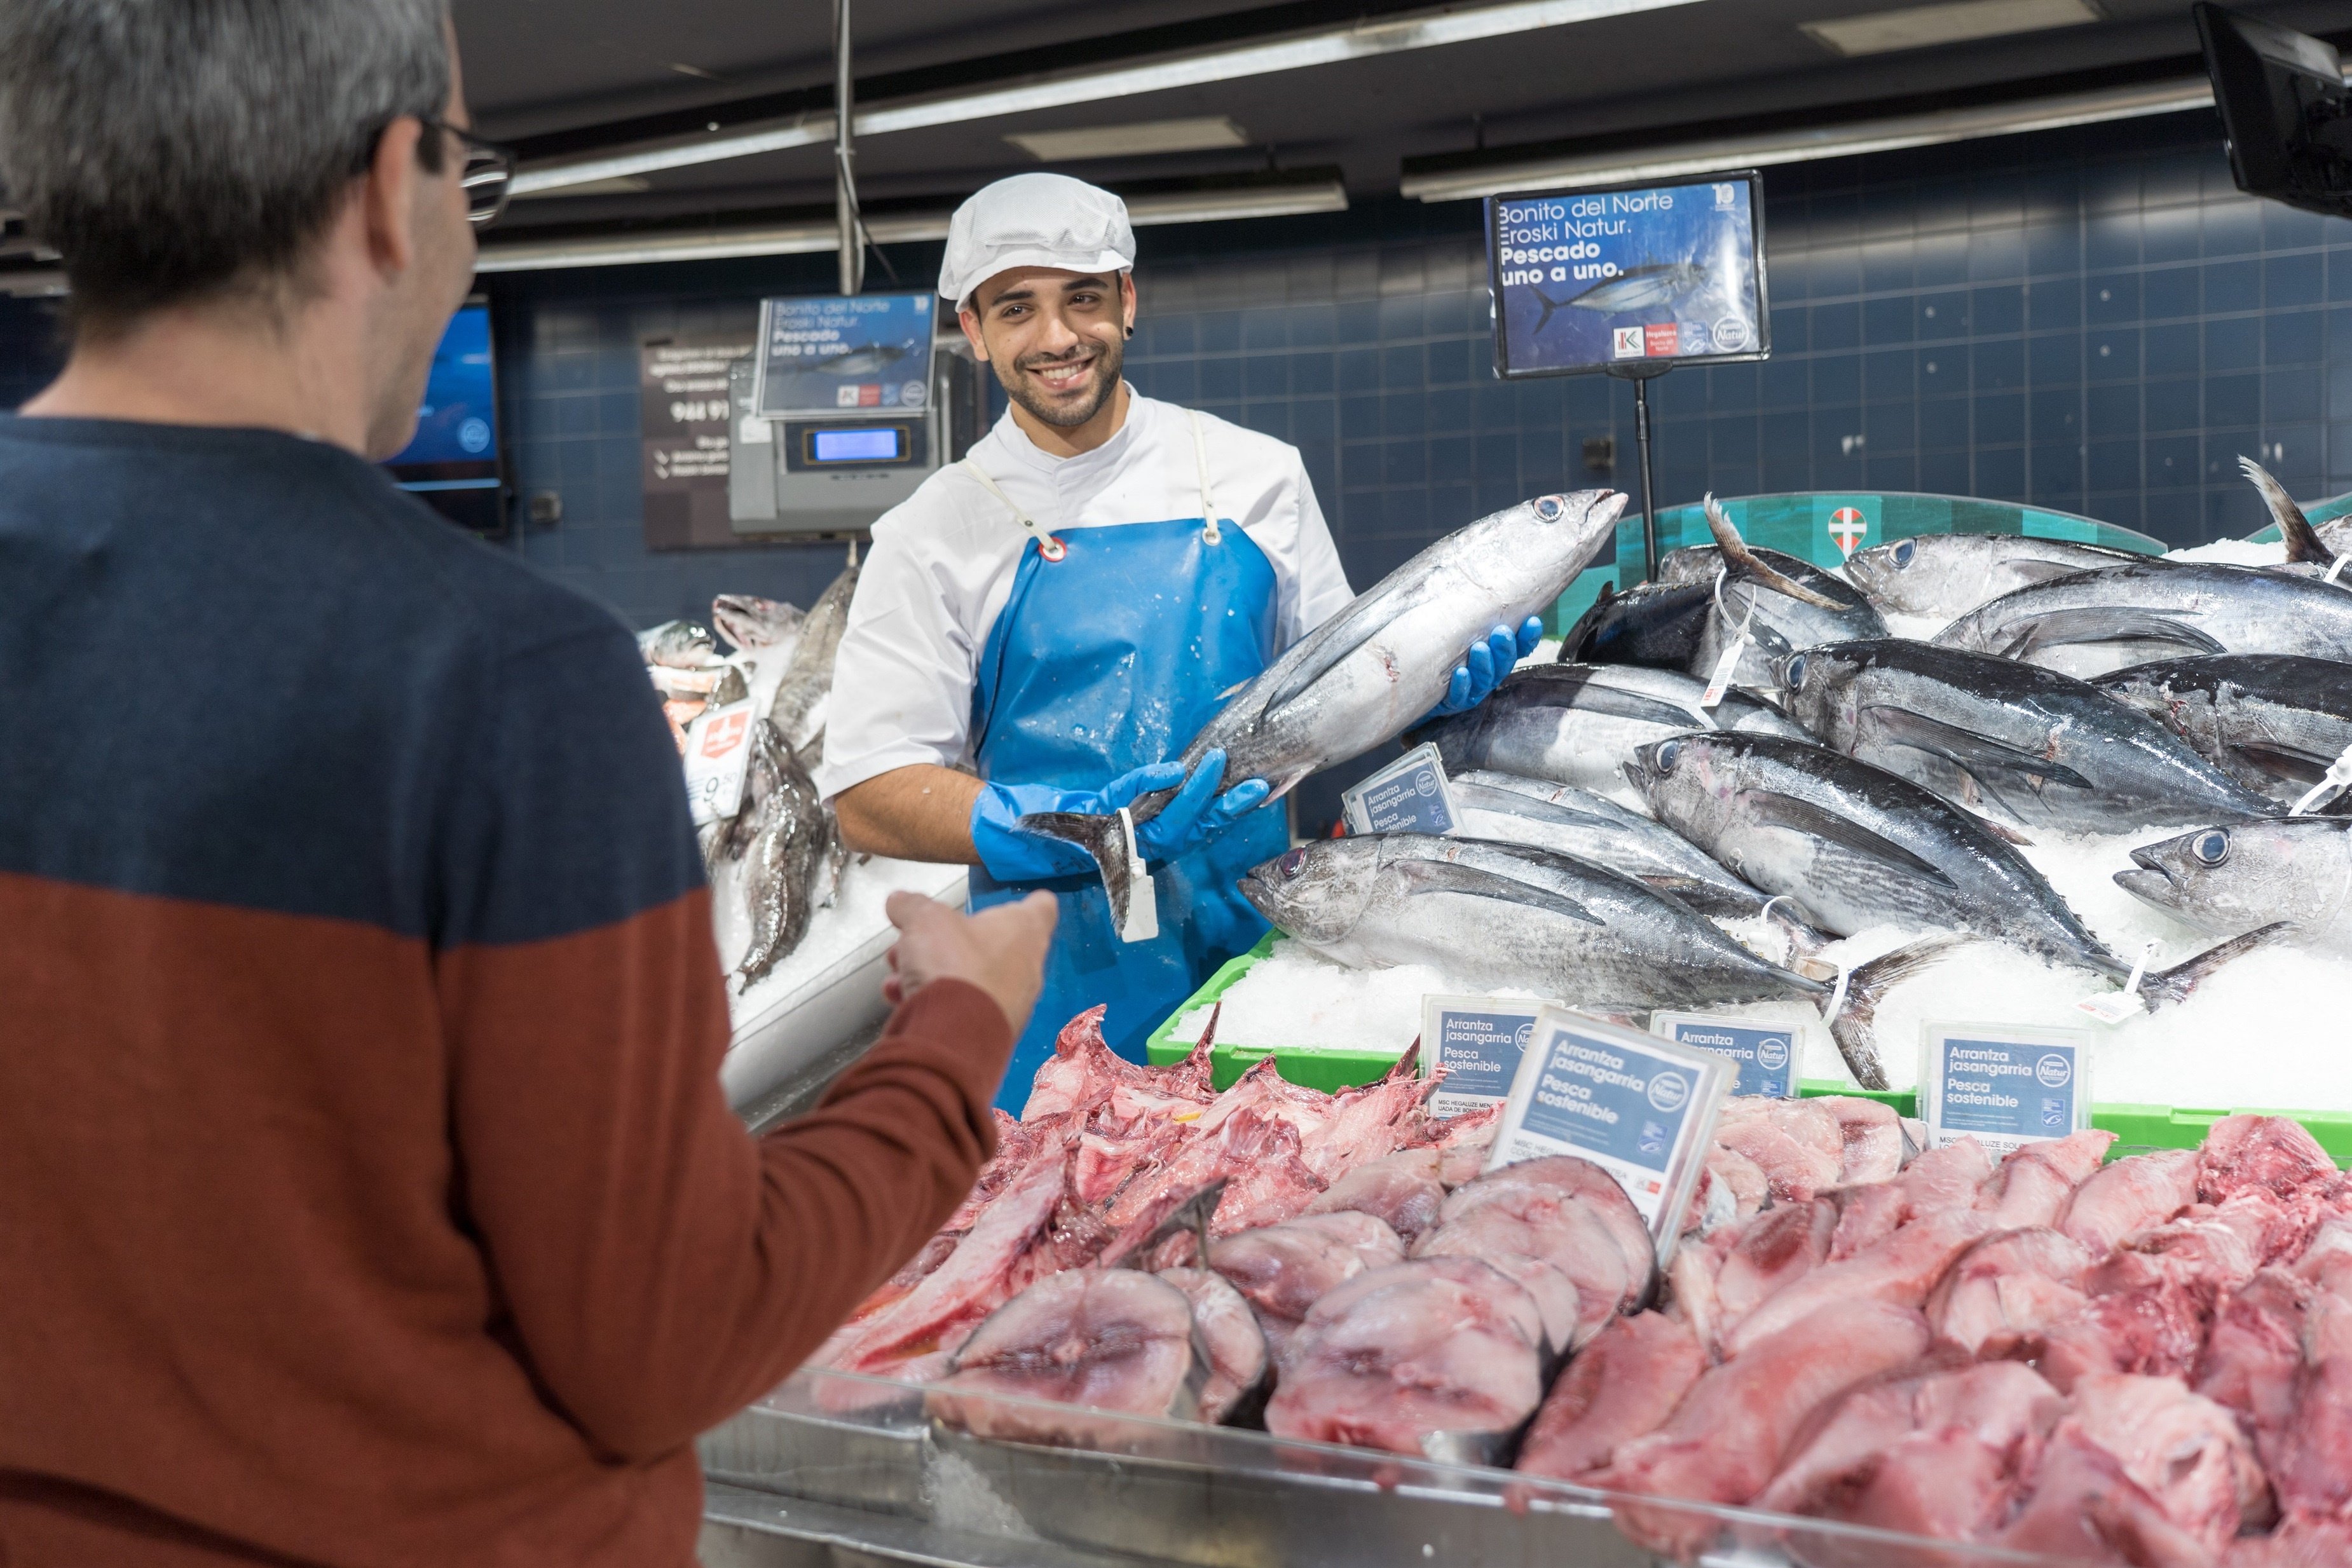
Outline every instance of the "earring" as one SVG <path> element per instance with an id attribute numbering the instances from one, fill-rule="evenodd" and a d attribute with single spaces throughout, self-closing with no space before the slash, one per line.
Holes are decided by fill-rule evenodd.
<path id="1" fill-rule="evenodd" d="M 1135 328 L 1131 325 L 1126 325 L 1123 329 L 1125 338 L 1131 340 L 1135 334 Z"/>

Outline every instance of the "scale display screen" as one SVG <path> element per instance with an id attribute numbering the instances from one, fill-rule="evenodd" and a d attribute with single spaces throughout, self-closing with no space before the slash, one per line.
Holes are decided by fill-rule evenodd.
<path id="1" fill-rule="evenodd" d="M 1768 355 L 1769 319 L 1763 265 L 1761 181 L 1752 171 L 1675 183 L 1512 194 L 1489 198 L 1486 217 L 1498 372 L 1506 378 L 1606 371 L 1759 359 Z"/>
<path id="2" fill-rule="evenodd" d="M 902 461 L 907 456 L 905 428 L 893 426 L 866 428 L 822 428 L 811 432 L 810 460 L 817 464 L 888 462 Z"/>

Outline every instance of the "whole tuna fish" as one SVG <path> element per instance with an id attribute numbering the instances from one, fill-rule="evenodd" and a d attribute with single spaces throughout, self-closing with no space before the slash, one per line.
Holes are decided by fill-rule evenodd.
<path id="1" fill-rule="evenodd" d="M 1447 780 L 1460 831 L 1466 837 L 1542 849 L 1595 863 L 1672 894 L 1702 914 L 1727 918 L 1752 917 L 1762 914 L 1767 896 L 1727 872 L 1671 830 L 1599 794 L 1572 786 L 1486 770 L 1471 770 Z"/>
<path id="2" fill-rule="evenodd" d="M 1729 692 L 1713 710 L 1700 706 L 1705 685 L 1688 674 L 1620 664 L 1531 665 L 1513 672 L 1479 707 L 1417 727 L 1405 737 L 1410 744 L 1435 743 L 1447 770 L 1494 769 L 1606 793 L 1622 786 L 1622 764 L 1638 744 L 1692 729 L 1741 730 L 1805 738 L 1806 731 L 1773 706 L 1739 691 Z"/>
<path id="3" fill-rule="evenodd" d="M 858 577 L 858 568 L 851 566 L 838 576 L 801 621 L 797 642 L 770 705 L 769 716 L 795 755 L 805 755 L 821 736 L 823 727 L 816 721 L 819 704 L 830 694 L 835 659 Z"/>
<path id="4" fill-rule="evenodd" d="M 1273 925 L 1310 948 L 1352 968 L 1427 965 L 1473 987 L 1532 989 L 1579 1007 L 1618 1012 L 1731 1004 L 1774 998 L 1821 998 L 1830 988 L 1758 956 L 1679 900 L 1602 866 L 1531 847 L 1399 832 L 1317 841 L 1255 867 L 1239 884 L 1244 896 Z M 1850 1061 L 1876 1065 L 1868 1023 L 1875 994 L 1915 970 L 1920 955 L 1906 948 L 1858 971 L 1832 1031 Z"/>
<path id="5" fill-rule="evenodd" d="M 2095 545 L 2006 534 L 1946 534 L 1919 536 L 1859 549 L 1846 560 L 1845 575 L 1883 612 L 1952 621 L 2008 592 L 2081 571 L 2147 562 L 2156 559 Z"/>
<path id="6" fill-rule="evenodd" d="M 797 639 L 803 613 L 791 603 L 749 595 L 723 594 L 715 597 L 712 603 L 712 622 L 718 632 L 741 651 L 782 649 L 788 658 L 792 645 Z"/>
<path id="7" fill-rule="evenodd" d="M 1498 625 L 1513 626 L 1549 608 L 1607 538 L 1627 501 L 1622 493 L 1594 490 L 1538 497 L 1472 523 L 1423 549 L 1298 643 L 1235 694 L 1187 746 L 1182 759 L 1193 767 L 1213 748 L 1225 751 L 1225 781 L 1264 779 L 1276 800 L 1321 768 L 1355 757 L 1398 736 L 1443 699 L 1464 652 Z M 1114 919 L 1126 925 L 1133 873 L 1117 816 L 1038 812 L 1021 819 L 1021 827 L 1079 844 L 1102 866 Z M 1138 823 L 1157 816 L 1176 791 L 1143 796 L 1130 812 Z"/>
<path id="8" fill-rule="evenodd" d="M 1689 672 L 1703 680 L 1710 679 L 1724 656 L 1738 643 L 1742 650 L 1730 675 L 1732 684 L 1758 693 L 1775 690 L 1774 667 L 1790 653 L 1826 643 L 1885 637 L 1889 631 L 1876 611 L 1851 586 L 1825 574 L 1815 574 L 1811 587 L 1771 568 L 1745 545 L 1719 505 L 1708 495 L 1703 507 L 1722 554 L 1722 568 L 1706 621 L 1703 623 Z"/>
<path id="9" fill-rule="evenodd" d="M 831 903 L 846 857 L 832 812 L 823 804 L 814 783 L 772 722 L 761 720 L 754 727 L 746 780 L 747 800 L 721 842 L 725 858 L 744 860 L 743 887 L 751 925 L 751 938 L 737 973 L 745 989 L 762 978 L 804 938 L 815 907 Z"/>
<path id="10" fill-rule="evenodd" d="M 1935 794 L 1902 778 L 1815 745 L 1749 735 L 1696 735 L 1651 743 L 1627 767 L 1659 818 L 1750 882 L 1794 899 L 1822 928 L 1845 935 L 1883 924 L 1961 932 L 2121 980 L 2130 972 L 2013 847 Z M 2203 977 L 2246 949 L 2227 944 L 2142 980 L 2140 994 L 2152 1008 L 2185 998 Z"/>
<path id="11" fill-rule="evenodd" d="M 2089 679 L 2134 664 L 2195 653 L 2272 653 L 2352 661 L 2352 594 L 2318 581 L 2254 568 L 2211 563 L 2138 563 L 2070 575 L 2002 595 L 1949 625 L 1935 638 L 1936 644 L 2014 658 Z"/>
<path id="12" fill-rule="evenodd" d="M 2274 654 L 2225 654 L 2191 657 L 2131 666 L 2099 677 L 2093 685 L 2166 725 L 2201 756 L 2247 787 L 2290 804 L 2300 799 L 2352 743 L 2352 666 L 2330 660 Z"/>
<path id="13" fill-rule="evenodd" d="M 2217 936 L 2234 936 L 2283 922 L 2292 925 L 2284 940 L 2352 954 L 2352 821 L 2305 817 L 2212 825 L 2131 852 L 2137 869 L 2115 873 L 2114 882 L 2137 897 Z"/>
<path id="14" fill-rule="evenodd" d="M 677 619 L 636 633 L 641 656 L 647 664 L 674 669 L 696 670 L 717 666 L 722 662 L 709 631 L 695 622 Z"/>
<path id="15" fill-rule="evenodd" d="M 2033 828 L 2093 833 L 2147 824 L 2172 825 L 2271 812 L 2275 806 L 2213 767 L 2166 728 L 2081 680 L 2018 662 L 1899 639 L 1827 644 L 1791 655 L 1780 668 L 1784 705 L 1824 743 L 1843 754 L 1909 779 L 1965 809 Z"/>

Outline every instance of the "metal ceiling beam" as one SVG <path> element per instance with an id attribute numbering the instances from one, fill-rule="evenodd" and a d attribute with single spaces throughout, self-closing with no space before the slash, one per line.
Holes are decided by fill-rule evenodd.
<path id="1" fill-rule="evenodd" d="M 717 225 L 649 233 L 597 235 L 485 245 L 480 251 L 477 271 L 488 273 L 819 253 L 835 250 L 841 238 L 837 223 L 830 217 L 812 217 L 803 221 L 767 225 Z M 1318 181 L 1213 187 L 1127 197 L 1131 224 L 1142 226 L 1345 211 L 1349 204 L 1343 184 L 1337 178 Z M 948 231 L 949 213 L 867 214 L 863 221 L 868 238 L 877 244 L 941 240 Z"/>
<path id="2" fill-rule="evenodd" d="M 1295 70 L 1682 6 L 1699 0 L 1507 0 L 1500 4 L 1450 7 L 1353 23 L 1119 64 L 1043 73 L 989 88 L 876 105 L 853 113 L 852 128 L 858 138 L 938 127 Z M 518 171 L 513 188 L 519 197 L 594 182 L 727 161 L 830 141 L 835 133 L 834 114 L 808 113 L 772 121 L 533 162 Z"/>
<path id="3" fill-rule="evenodd" d="M 1513 159 L 1505 154 L 1472 164 L 1404 176 L 1402 193 L 1428 203 L 1472 199 L 1514 191 L 1682 177 L 1729 170 L 1858 155 L 2208 108 L 2213 100 L 2209 80 L 2195 77 L 2016 101 L 1635 149 Z"/>

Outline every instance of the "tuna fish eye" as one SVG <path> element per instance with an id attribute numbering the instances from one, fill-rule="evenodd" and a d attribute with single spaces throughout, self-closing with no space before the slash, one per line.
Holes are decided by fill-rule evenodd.
<path id="1" fill-rule="evenodd" d="M 1894 544 L 1892 557 L 1898 570 L 1908 567 L 1916 553 L 1916 542 L 1910 539 L 1905 539 Z"/>
<path id="2" fill-rule="evenodd" d="M 1659 743 L 1654 749 L 1653 755 L 1654 767 L 1661 777 L 1671 775 L 1678 759 L 1684 743 L 1677 739 L 1670 739 Z"/>
<path id="3" fill-rule="evenodd" d="M 1788 689 L 1793 692 L 1801 688 L 1807 666 L 1807 656 L 1801 653 L 1789 661 L 1785 668 L 1783 683 Z"/>
<path id="4" fill-rule="evenodd" d="M 1548 522 L 1557 520 L 1562 514 L 1563 507 L 1557 497 L 1548 496 L 1538 499 L 1534 504 L 1536 513 L 1540 519 Z"/>
<path id="5" fill-rule="evenodd" d="M 2228 857 L 2231 846 L 2231 836 L 2226 830 L 2215 829 L 2198 835 L 2191 842 L 2191 852 L 2201 863 L 2210 867 L 2221 865 Z"/>
<path id="6" fill-rule="evenodd" d="M 1302 869 L 1307 853 L 1304 846 L 1289 850 L 1277 859 L 1276 865 L 1284 880 L 1290 880 L 1297 876 Z"/>

